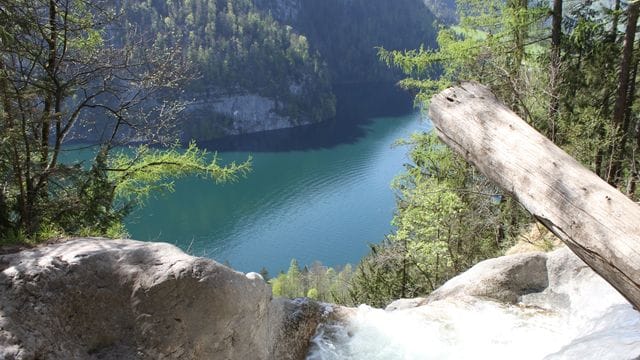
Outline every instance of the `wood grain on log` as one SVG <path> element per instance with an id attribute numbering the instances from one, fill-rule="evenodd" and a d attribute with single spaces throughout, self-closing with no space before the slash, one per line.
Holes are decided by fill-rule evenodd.
<path id="1" fill-rule="evenodd" d="M 565 243 L 583 260 L 631 302 L 636 308 L 640 310 L 640 206 L 632 201 L 582 165 L 530 126 L 502 103 L 484 86 L 474 83 L 464 83 L 459 86 L 447 89 L 432 98 L 429 111 L 436 132 L 441 139 L 494 182 L 516 197 L 521 204 Z"/>

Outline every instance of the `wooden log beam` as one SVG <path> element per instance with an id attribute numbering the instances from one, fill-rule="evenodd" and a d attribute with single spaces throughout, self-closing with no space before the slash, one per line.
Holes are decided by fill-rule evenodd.
<path id="1" fill-rule="evenodd" d="M 566 244 L 587 264 L 613 286 L 638 309 L 640 309 L 640 206 L 612 187 L 535 130 L 498 100 L 486 87 L 475 83 L 465 83 L 448 89 L 432 97 L 429 113 L 439 138 L 478 168 L 483 174 L 517 198 L 522 205 Z"/>

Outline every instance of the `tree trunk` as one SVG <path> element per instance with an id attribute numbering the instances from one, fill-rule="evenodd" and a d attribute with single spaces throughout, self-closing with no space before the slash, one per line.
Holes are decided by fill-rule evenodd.
<path id="1" fill-rule="evenodd" d="M 636 78 L 640 59 L 636 54 L 633 60 L 633 64 L 630 77 L 631 77 L 628 93 L 628 98 L 622 127 L 623 131 L 621 143 L 621 146 L 618 150 L 617 158 L 622 161 L 626 155 L 630 164 L 629 169 L 629 176 L 627 180 L 627 185 L 626 194 L 633 198 L 635 191 L 635 179 L 637 175 L 635 163 L 635 150 L 630 150 L 628 146 L 634 135 L 635 127 L 631 125 L 632 116 L 634 118 L 633 111 L 634 101 L 636 97 Z"/>
<path id="2" fill-rule="evenodd" d="M 619 12 L 621 4 L 620 5 L 620 0 L 616 0 L 614 4 L 613 12 L 612 25 L 610 36 L 610 41 L 614 44 L 617 40 L 617 30 L 619 22 Z"/>
<path id="3" fill-rule="evenodd" d="M 57 42 L 58 32 L 56 23 L 57 9 L 55 0 L 49 0 L 49 38 L 46 40 L 48 44 L 48 60 L 45 68 L 48 74 L 49 81 L 54 82 L 57 70 L 56 68 L 57 56 Z M 40 150 L 42 159 L 41 158 L 42 167 L 44 168 L 48 162 L 49 138 L 54 103 L 55 101 L 53 92 L 49 91 L 44 100 L 44 107 L 42 121 Z"/>
<path id="4" fill-rule="evenodd" d="M 556 130 L 559 107 L 559 97 L 560 69 L 561 63 L 560 59 L 561 51 L 562 23 L 563 16 L 562 13 L 562 8 L 563 4 L 562 0 L 554 0 L 553 3 L 552 26 L 552 33 L 551 37 L 549 93 L 550 98 L 548 114 L 549 120 L 549 125 L 548 134 L 551 140 L 555 142 L 556 140 Z"/>
<path id="5" fill-rule="evenodd" d="M 527 21 L 526 14 L 528 7 L 528 0 L 508 0 L 507 6 L 512 9 L 515 17 L 515 22 L 513 30 L 513 35 L 515 44 L 514 55 L 514 68 L 518 70 L 521 66 L 524 57 L 525 41 L 527 34 Z"/>
<path id="6" fill-rule="evenodd" d="M 621 167 L 621 160 L 620 155 L 624 150 L 627 137 L 625 134 L 626 129 L 623 128 L 624 120 L 627 109 L 631 102 L 629 94 L 633 55 L 634 43 L 640 6 L 640 2 L 631 2 L 628 7 L 628 17 L 622 56 L 620 62 L 620 70 L 617 94 L 612 121 L 614 132 L 614 137 L 611 152 L 611 158 L 606 180 L 610 184 L 615 185 L 619 180 L 619 174 Z"/>
<path id="7" fill-rule="evenodd" d="M 575 253 L 630 301 L 636 308 L 640 308 L 640 207 L 596 175 L 584 167 L 545 137 L 538 133 L 498 100 L 486 87 L 473 83 L 465 83 L 460 86 L 448 89 L 432 98 L 429 113 L 436 131 L 441 139 L 475 166 L 490 179 L 515 196 L 522 205 L 572 249 Z"/>

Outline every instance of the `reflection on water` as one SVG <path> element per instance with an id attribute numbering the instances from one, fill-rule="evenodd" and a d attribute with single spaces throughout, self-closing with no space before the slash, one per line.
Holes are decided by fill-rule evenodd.
<path id="1" fill-rule="evenodd" d="M 412 111 L 412 101 L 410 96 L 405 92 L 388 84 L 355 84 L 351 85 L 342 85 L 334 89 L 337 98 L 336 117 L 322 123 L 283 130 L 277 130 L 229 137 L 198 144 L 210 149 L 220 151 L 280 152 L 333 148 L 340 145 L 353 144 L 364 139 L 369 133 L 368 129 L 374 118 L 387 117 L 400 117 L 406 115 Z"/>

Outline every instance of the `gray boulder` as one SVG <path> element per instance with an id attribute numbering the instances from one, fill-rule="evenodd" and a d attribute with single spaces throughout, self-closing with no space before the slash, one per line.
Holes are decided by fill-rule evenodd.
<path id="1" fill-rule="evenodd" d="M 500 302 L 511 303 L 517 303 L 522 295 L 543 291 L 549 284 L 546 264 L 547 258 L 545 253 L 538 252 L 506 256 L 487 260 L 480 263 L 458 276 L 453 278 L 430 294 L 424 302 L 430 302 L 452 297 L 458 297 L 464 295 L 489 298 Z"/>
<path id="2" fill-rule="evenodd" d="M 272 305 L 271 324 L 270 332 L 272 336 L 272 351 L 274 360 L 290 360 L 305 359 L 310 345 L 310 340 L 316 332 L 319 325 L 327 319 L 332 312 L 333 307 L 327 304 L 321 304 L 306 298 L 302 298 L 290 300 L 282 298 L 273 299 Z"/>
<path id="3" fill-rule="evenodd" d="M 387 311 L 410 309 L 436 301 L 449 298 L 459 298 L 469 296 L 487 298 L 500 302 L 516 304 L 524 294 L 538 293 L 546 289 L 549 284 L 547 269 L 547 253 L 533 252 L 499 257 L 482 261 L 467 271 L 453 278 L 424 298 L 399 299 L 391 303 L 386 307 Z"/>
<path id="4" fill-rule="evenodd" d="M 565 246 L 550 253 L 537 252 L 509 255 L 482 261 L 467 271 L 453 278 L 425 298 L 399 299 L 389 304 L 385 309 L 391 311 L 418 307 L 435 301 L 452 298 L 473 297 L 487 298 L 501 303 L 518 304 L 556 310 L 575 307 L 579 292 L 585 290 L 578 288 L 576 284 L 593 287 L 594 292 L 598 292 L 616 297 L 618 293 L 610 291 L 610 285 L 599 276 Z M 606 306 L 616 299 L 606 298 L 602 306 Z"/>
<path id="5" fill-rule="evenodd" d="M 294 323 L 301 329 L 316 327 L 322 309 L 310 303 L 305 306 L 284 300 L 272 301 L 270 288 L 262 279 L 237 272 L 208 259 L 191 257 L 169 244 L 140 242 L 128 240 L 79 239 L 8 255 L 0 256 L 0 359 L 282 359 L 284 355 L 306 353 L 312 330 L 283 334 L 283 328 Z"/>

